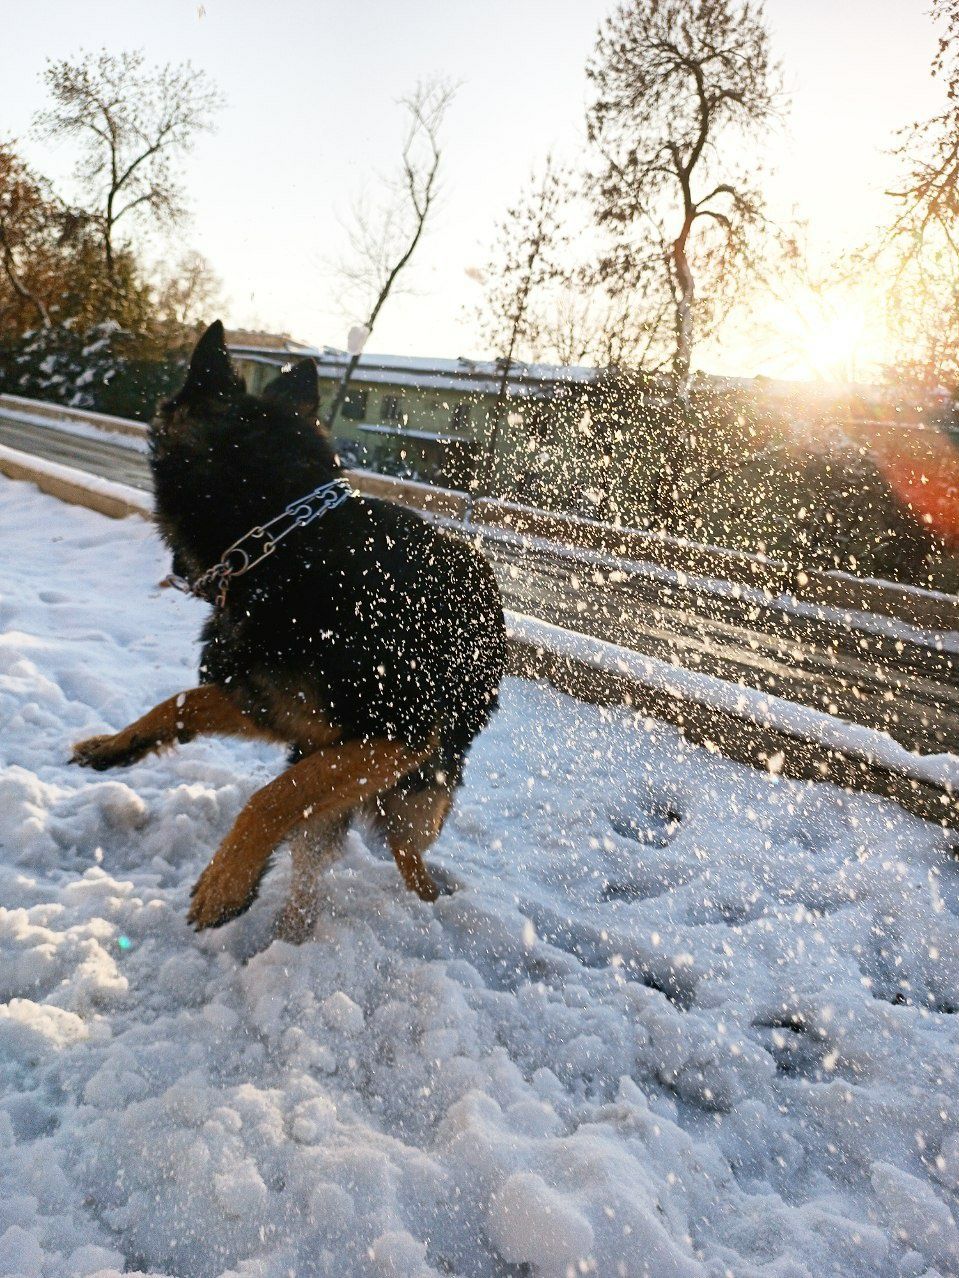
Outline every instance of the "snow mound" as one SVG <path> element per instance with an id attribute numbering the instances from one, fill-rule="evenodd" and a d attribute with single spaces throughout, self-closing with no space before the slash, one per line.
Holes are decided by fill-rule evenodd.
<path id="1" fill-rule="evenodd" d="M 35 1278 L 131 1274 L 185 1278 L 387 1277 L 556 1278 L 585 1274 L 655 1278 L 943 1277 L 959 1272 L 959 1087 L 959 870 L 947 834 L 879 800 L 762 776 L 685 745 L 672 730 L 621 711 L 590 709 L 545 688 L 508 680 L 500 713 L 472 753 L 459 803 L 431 858 L 451 892 L 429 906 L 405 891 L 385 851 L 357 832 L 323 880 L 325 904 L 313 941 L 295 949 L 270 937 L 289 869 L 282 853 L 255 908 L 219 932 L 196 937 L 184 922 L 189 887 L 251 791 L 282 767 L 281 751 L 247 743 L 203 741 L 102 778 L 65 765 L 71 740 L 119 725 L 192 681 L 201 604 L 153 588 L 167 564 L 142 521 L 111 522 L 4 482 L 0 511 L 0 1273 Z"/>

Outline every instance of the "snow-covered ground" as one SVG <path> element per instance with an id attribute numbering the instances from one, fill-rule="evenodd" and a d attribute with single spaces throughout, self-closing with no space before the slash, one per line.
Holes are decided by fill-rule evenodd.
<path id="1" fill-rule="evenodd" d="M 431 907 L 403 890 L 391 859 L 357 833 L 325 881 L 326 906 L 314 940 L 297 949 L 269 939 L 287 870 L 282 854 L 253 910 L 221 931 L 197 936 L 184 924 L 188 889 L 248 794 L 281 766 L 277 749 L 207 740 L 114 774 L 93 774 L 66 766 L 70 740 L 121 725 L 160 698 L 191 684 L 201 604 L 154 588 L 166 559 L 143 521 L 116 523 L 0 480 L 0 1274 L 53 1277 L 134 1272 L 192 1278 L 506 1276 L 910 1276 L 959 1274 L 959 869 L 946 834 L 879 800 L 759 775 L 684 744 L 671 729 L 580 705 L 548 689 L 508 681 L 500 714 L 473 751 L 457 809 L 431 858 L 454 891 Z"/>

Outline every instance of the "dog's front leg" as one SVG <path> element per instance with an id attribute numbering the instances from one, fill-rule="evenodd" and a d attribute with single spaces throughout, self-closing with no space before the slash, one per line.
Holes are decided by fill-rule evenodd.
<path id="1" fill-rule="evenodd" d="M 252 796 L 194 887 L 188 918 L 198 930 L 220 925 L 246 910 L 255 898 L 262 875 L 276 846 L 303 821 L 342 818 L 368 799 L 392 787 L 427 758 L 434 745 L 415 751 L 403 744 L 380 739 L 365 742 L 355 741 L 316 751 L 287 770 Z"/>
<path id="2" fill-rule="evenodd" d="M 145 715 L 117 733 L 91 737 L 75 744 L 70 762 L 100 770 L 131 764 L 164 746 L 186 742 L 203 733 L 248 736 L 265 735 L 251 719 L 234 706 L 218 686 L 210 684 L 191 689 L 161 702 Z"/>
<path id="3" fill-rule="evenodd" d="M 316 822 L 308 821 L 290 836 L 292 872 L 289 896 L 274 924 L 274 936 L 292 944 L 299 944 L 308 938 L 314 927 L 319 909 L 319 880 L 323 869 L 334 861 L 340 849 L 349 821 L 349 816 Z"/>

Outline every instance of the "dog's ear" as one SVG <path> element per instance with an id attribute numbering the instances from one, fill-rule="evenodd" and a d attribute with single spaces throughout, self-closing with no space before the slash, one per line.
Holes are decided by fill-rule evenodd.
<path id="1" fill-rule="evenodd" d="M 298 361 L 289 371 L 283 372 L 266 386 L 260 395 L 265 401 L 280 405 L 300 418 L 311 423 L 317 418 L 319 404 L 319 390 L 316 364 L 311 358 Z"/>
<path id="2" fill-rule="evenodd" d="M 201 336 L 193 352 L 187 377 L 181 395 L 186 398 L 227 402 L 243 394 L 245 389 L 244 383 L 234 368 L 226 349 L 223 323 L 218 320 L 212 323 Z"/>

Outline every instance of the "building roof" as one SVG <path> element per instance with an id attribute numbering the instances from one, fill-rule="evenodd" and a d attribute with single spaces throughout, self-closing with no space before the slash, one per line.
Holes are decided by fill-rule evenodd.
<path id="1" fill-rule="evenodd" d="M 236 329 L 226 331 L 226 345 L 233 350 L 253 350 L 265 353 L 283 353 L 299 355 L 307 355 L 315 352 L 316 348 L 307 343 L 301 342 L 287 334 L 277 334 L 255 330 Z"/>
<path id="2" fill-rule="evenodd" d="M 444 443 L 456 443 L 469 444 L 473 442 L 472 438 L 449 431 L 443 432 L 426 430 L 404 426 L 396 427 L 385 424 L 367 423 L 356 423 L 358 431 L 383 435 L 404 439 L 412 438 L 420 441 Z"/>
<path id="3" fill-rule="evenodd" d="M 465 358 L 448 359 L 363 353 L 351 379 L 356 383 L 424 388 L 473 394 L 497 394 L 502 373 L 502 365 L 492 361 L 476 361 Z M 288 339 L 273 339 L 272 344 L 251 340 L 233 340 L 258 335 L 228 334 L 227 346 L 235 357 L 279 365 L 291 358 L 314 358 L 321 378 L 338 379 L 350 358 L 349 353 L 328 347 L 320 348 L 303 346 Z M 520 396 L 540 393 L 547 387 L 565 383 L 588 383 L 599 375 L 595 368 L 513 362 L 508 381 L 510 394 Z"/>

